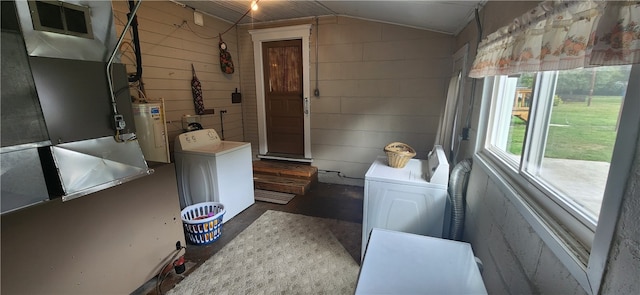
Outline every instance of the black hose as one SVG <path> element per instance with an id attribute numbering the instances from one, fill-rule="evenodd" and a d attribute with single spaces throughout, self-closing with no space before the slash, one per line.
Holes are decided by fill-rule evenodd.
<path id="1" fill-rule="evenodd" d="M 142 59 L 141 54 L 139 37 L 138 30 L 137 16 L 135 14 L 131 23 L 131 27 L 133 35 L 133 42 L 136 60 L 136 73 L 128 77 L 128 82 L 136 82 L 140 80 L 142 75 Z M 135 2 L 132 0 L 128 1 L 130 13 L 127 14 L 128 17 L 131 17 L 131 12 L 135 6 Z"/>

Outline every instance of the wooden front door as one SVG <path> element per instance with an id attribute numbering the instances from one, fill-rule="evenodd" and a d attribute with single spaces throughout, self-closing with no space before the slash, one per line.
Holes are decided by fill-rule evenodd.
<path id="1" fill-rule="evenodd" d="M 286 41 L 263 42 L 263 62 L 265 93 L 265 111 L 268 154 L 300 157 L 304 157 L 304 131 L 302 59 L 302 40 L 286 40 Z"/>

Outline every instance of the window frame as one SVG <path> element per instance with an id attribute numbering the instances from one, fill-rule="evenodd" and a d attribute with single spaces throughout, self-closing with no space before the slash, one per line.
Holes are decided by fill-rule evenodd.
<path id="1" fill-rule="evenodd" d="M 467 71 L 467 63 L 469 47 L 467 42 L 454 54 L 453 59 L 452 75 L 450 79 L 447 94 L 447 98 L 442 110 L 437 133 L 435 144 L 442 146 L 446 154 L 450 164 L 455 162 L 456 151 L 459 150 L 459 143 L 458 134 L 460 134 L 462 123 L 459 121 L 461 116 L 464 98 L 465 84 L 466 79 L 464 75 Z"/>
<path id="2" fill-rule="evenodd" d="M 495 77 L 486 77 L 484 81 L 478 131 L 479 137 L 475 147 L 475 162 L 479 164 L 501 189 L 545 243 L 572 275 L 588 293 L 595 294 L 599 292 L 614 232 L 632 163 L 640 130 L 640 118 L 634 110 L 640 109 L 640 83 L 628 83 L 627 89 L 623 104 L 610 167 L 598 223 L 594 226 L 588 226 L 584 221 L 566 213 L 566 209 L 561 207 L 549 196 L 549 192 L 540 185 L 533 182 L 521 173 L 530 155 L 525 152 L 516 169 L 504 156 L 488 147 L 491 138 L 488 134 L 495 121 L 492 110 L 492 101 L 499 101 L 498 95 L 501 95 L 499 76 Z M 640 65 L 632 65 L 629 81 L 637 80 L 640 76 Z M 523 151 L 526 151 L 529 138 L 526 133 Z M 531 113 L 530 118 L 535 117 Z"/>
<path id="3" fill-rule="evenodd" d="M 558 76 L 556 72 L 544 72 L 535 79 L 533 93 L 534 97 L 529 117 L 529 124 L 524 135 L 523 154 L 518 156 L 514 156 L 494 146 L 494 139 L 498 141 L 505 140 L 509 126 L 504 120 L 510 121 L 511 117 L 500 117 L 497 113 L 509 113 L 514 102 L 508 103 L 504 93 L 510 93 L 516 86 L 515 77 L 499 76 L 493 78 L 494 82 L 492 88 L 499 90 L 493 93 L 492 103 L 489 107 L 490 125 L 491 130 L 485 130 L 486 140 L 484 147 L 499 164 L 501 169 L 507 172 L 512 181 L 517 182 L 520 187 L 535 187 L 535 193 L 530 192 L 534 202 L 544 210 L 548 211 L 552 216 L 556 216 L 557 221 L 564 226 L 568 227 L 570 232 L 574 233 L 578 241 L 590 249 L 596 224 L 594 219 L 575 209 L 575 205 L 561 195 L 552 187 L 540 180 L 527 169 L 531 162 L 541 162 L 544 155 L 545 144 L 548 133 L 547 127 L 551 116 L 552 100 L 549 99 L 555 91 L 555 82 Z M 543 92 L 543 96 L 538 96 L 536 92 Z M 497 106 L 501 110 L 495 110 Z M 566 216 L 567 212 L 572 216 Z"/>

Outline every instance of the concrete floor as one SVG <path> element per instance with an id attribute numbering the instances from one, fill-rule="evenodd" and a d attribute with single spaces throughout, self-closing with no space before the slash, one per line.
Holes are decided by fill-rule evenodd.
<path id="1" fill-rule="evenodd" d="M 609 171 L 610 163 L 604 162 L 564 159 L 544 158 L 542 162 L 541 168 L 537 175 L 541 180 L 561 192 L 574 202 L 577 208 L 583 208 L 585 212 L 594 216 L 597 221 L 600 210 Z M 520 157 L 511 155 L 511 159 L 516 162 L 520 162 Z"/>
<path id="2" fill-rule="evenodd" d="M 540 174 L 542 178 L 574 200 L 578 205 L 583 207 L 588 212 L 592 214 L 597 218 L 599 214 L 609 171 L 610 164 L 605 162 L 544 158 Z"/>
<path id="3" fill-rule="evenodd" d="M 268 210 L 274 210 L 317 217 L 341 220 L 362 225 L 362 216 L 364 187 L 322 183 L 318 183 L 306 195 L 294 197 L 288 204 L 282 205 L 258 201 L 254 204 L 224 224 L 220 238 L 210 245 L 198 246 L 188 244 L 185 256 L 187 269 L 183 274 L 177 275 L 172 270 L 163 281 L 161 287 L 161 293 L 167 292 L 191 272 L 215 254 L 260 216 Z M 360 260 L 361 242 L 361 225 L 355 233 L 353 227 L 336 230 L 349 232 L 337 238 L 358 264 Z M 151 295 L 157 295 L 155 277 L 132 293 L 136 295 L 146 294 Z"/>

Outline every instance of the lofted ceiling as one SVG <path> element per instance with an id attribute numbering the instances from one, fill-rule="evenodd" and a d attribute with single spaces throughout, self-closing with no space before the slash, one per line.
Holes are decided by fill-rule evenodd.
<path id="1" fill-rule="evenodd" d="M 258 0 L 258 11 L 249 11 L 252 0 L 205 0 L 188 1 L 178 0 L 173 1 L 232 23 L 238 22 L 240 24 L 257 23 L 320 16 L 346 16 L 400 25 L 455 35 L 461 31 L 469 21 L 473 19 L 474 9 L 481 7 L 487 0 L 434 1 L 433 0 L 411 1 L 398 0 L 394 1 L 365 0 L 355 1 L 321 0 Z"/>

